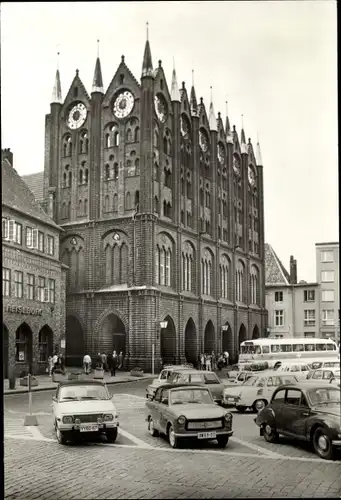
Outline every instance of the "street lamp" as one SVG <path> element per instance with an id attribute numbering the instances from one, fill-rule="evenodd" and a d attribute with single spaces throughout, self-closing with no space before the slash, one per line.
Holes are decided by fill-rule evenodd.
<path id="1" fill-rule="evenodd" d="M 155 345 L 156 344 L 152 343 L 152 375 L 154 375 L 155 357 Z M 168 322 L 166 321 L 160 321 L 159 324 L 160 330 L 167 328 Z M 157 340 L 159 340 L 159 336 L 157 331 Z"/>

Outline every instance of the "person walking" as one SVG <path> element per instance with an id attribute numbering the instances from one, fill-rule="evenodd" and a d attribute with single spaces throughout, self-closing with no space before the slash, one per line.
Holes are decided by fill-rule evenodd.
<path id="1" fill-rule="evenodd" d="M 58 360 L 60 368 L 60 369 L 63 374 L 65 374 L 65 359 L 62 353 L 60 353 L 59 356 L 59 362 Z"/>
<path id="2" fill-rule="evenodd" d="M 50 377 L 52 374 L 53 364 L 53 360 L 52 356 L 49 356 L 48 359 L 48 373 Z"/>
<path id="3" fill-rule="evenodd" d="M 118 369 L 122 369 L 123 367 L 123 351 L 120 351 L 118 358 Z"/>
<path id="4" fill-rule="evenodd" d="M 205 370 L 205 357 L 203 353 L 200 356 L 200 370 Z"/>
<path id="5" fill-rule="evenodd" d="M 211 358 L 211 367 L 212 371 L 215 371 L 217 369 L 216 362 L 216 356 L 214 352 L 215 351 L 212 351 Z"/>
<path id="6" fill-rule="evenodd" d="M 98 370 L 100 370 L 104 367 L 103 366 L 101 355 L 99 352 L 97 356 L 95 368 Z"/>
<path id="7" fill-rule="evenodd" d="M 209 354 L 207 354 L 206 361 L 206 369 L 207 371 L 211 371 L 212 365 L 211 360 L 212 362 L 212 356 Z"/>
<path id="8" fill-rule="evenodd" d="M 89 374 L 91 369 L 91 358 L 87 353 L 83 358 L 83 365 L 85 374 Z"/>
<path id="9" fill-rule="evenodd" d="M 101 359 L 103 367 L 103 370 L 106 371 L 107 371 L 107 355 L 104 353 L 101 354 Z"/>
<path id="10" fill-rule="evenodd" d="M 116 371 L 118 364 L 118 357 L 116 351 L 114 350 L 112 355 L 111 372 L 111 376 L 115 376 L 116 375 Z"/>
<path id="11" fill-rule="evenodd" d="M 51 371 L 51 375 L 53 375 L 53 374 L 58 367 L 59 359 L 58 354 L 56 351 L 52 358 L 52 366 L 53 364 Z"/>
<path id="12" fill-rule="evenodd" d="M 226 350 L 224 353 L 225 365 L 228 366 L 229 362 L 229 354 Z"/>

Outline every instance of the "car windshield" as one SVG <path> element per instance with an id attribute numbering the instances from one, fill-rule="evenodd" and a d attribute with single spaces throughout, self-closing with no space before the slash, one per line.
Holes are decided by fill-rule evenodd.
<path id="1" fill-rule="evenodd" d="M 312 389 L 308 391 L 308 396 L 310 400 L 313 405 L 330 404 L 336 404 L 334 403 L 340 404 L 340 392 L 338 389 L 331 387 L 324 388 L 320 388 Z"/>
<path id="2" fill-rule="evenodd" d="M 170 391 L 170 402 L 172 405 L 179 404 L 187 404 L 191 403 L 204 404 L 213 404 L 213 400 L 209 391 L 204 389 L 178 389 Z"/>
<path id="3" fill-rule="evenodd" d="M 216 374 L 212 373 L 206 373 L 208 374 L 204 374 L 205 383 L 208 384 L 219 384 L 220 382 Z"/>
<path id="4" fill-rule="evenodd" d="M 243 385 L 246 386 L 250 386 L 257 385 L 255 384 L 259 381 L 259 377 L 253 376 L 252 376 L 246 380 Z"/>
<path id="5" fill-rule="evenodd" d="M 100 385 L 74 385 L 67 387 L 60 387 L 59 400 L 63 402 L 65 401 L 82 400 L 88 399 L 89 400 L 108 400 L 109 396 L 105 387 Z"/>

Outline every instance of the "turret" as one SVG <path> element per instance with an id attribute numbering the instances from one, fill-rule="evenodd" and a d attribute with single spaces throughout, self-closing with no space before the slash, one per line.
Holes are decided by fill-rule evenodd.
<path id="1" fill-rule="evenodd" d="M 171 100 L 180 102 L 181 101 L 180 97 L 180 93 L 178 87 L 176 74 L 175 65 L 174 65 L 172 74 L 171 93 Z"/>
<path id="2" fill-rule="evenodd" d="M 97 92 L 104 93 L 103 81 L 102 77 L 101 66 L 99 57 L 99 53 L 98 51 L 95 67 L 93 82 L 92 87 L 92 93 Z M 98 46 L 99 47 L 99 40 L 97 40 Z M 98 49 L 99 52 L 99 48 Z"/>
<path id="3" fill-rule="evenodd" d="M 145 46 L 142 69 L 142 77 L 149 77 L 147 76 L 153 77 L 153 67 L 152 62 L 151 51 L 149 42 L 148 29 L 148 22 L 147 24 L 147 38 Z"/>
<path id="4" fill-rule="evenodd" d="M 53 90 L 51 104 L 62 104 L 62 97 L 61 86 L 60 77 L 59 68 L 57 67 L 56 75 Z M 59 57 L 59 52 L 58 55 Z"/>
<path id="5" fill-rule="evenodd" d="M 213 103 L 212 94 L 212 86 L 211 89 L 211 100 L 209 108 L 209 126 L 211 131 L 217 131 L 217 121 L 215 116 Z"/>
<path id="6" fill-rule="evenodd" d="M 194 85 L 194 70 L 192 70 L 192 85 L 190 95 L 190 105 L 191 115 L 193 116 L 197 116 L 198 114 L 198 108 L 195 90 Z"/>

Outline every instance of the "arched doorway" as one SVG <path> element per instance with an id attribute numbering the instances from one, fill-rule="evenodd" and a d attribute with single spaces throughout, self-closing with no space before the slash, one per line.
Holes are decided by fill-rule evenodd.
<path id="1" fill-rule="evenodd" d="M 97 352 L 103 353 L 104 352 L 108 354 L 115 350 L 119 354 L 122 350 L 125 357 L 127 355 L 126 350 L 126 332 L 125 327 L 121 319 L 115 314 L 111 313 L 106 317 L 102 323 L 101 328 L 100 341 L 97 347 Z"/>
<path id="2" fill-rule="evenodd" d="M 247 340 L 246 329 L 243 323 L 242 323 L 240 327 L 239 332 L 238 341 L 239 339 L 238 345 L 238 349 L 239 349 L 241 342 Z"/>
<path id="3" fill-rule="evenodd" d="M 230 325 L 227 321 L 224 326 L 223 324 L 222 331 L 222 351 L 225 352 L 225 351 L 229 353 L 230 354 L 232 354 L 233 347 L 233 343 L 232 330 Z"/>
<path id="4" fill-rule="evenodd" d="M 252 338 L 253 339 L 258 339 L 260 336 L 259 329 L 257 325 L 255 325 L 253 329 Z"/>
<path id="5" fill-rule="evenodd" d="M 167 327 L 161 330 L 161 335 L 160 350 L 161 358 L 164 364 L 176 364 L 176 331 L 174 323 L 171 317 L 167 316 L 164 320 L 167 324 Z"/>
<path id="6" fill-rule="evenodd" d="M 9 335 L 8 330 L 5 324 L 4 323 L 2 328 L 3 332 L 3 376 L 4 378 L 8 378 L 8 351 L 9 339 Z"/>
<path id="7" fill-rule="evenodd" d="M 44 369 L 45 369 L 48 362 L 48 357 L 53 355 L 53 331 L 48 325 L 44 325 L 41 329 L 39 333 L 39 362 L 45 364 Z"/>
<path id="8" fill-rule="evenodd" d="M 207 323 L 204 334 L 204 352 L 207 353 L 211 353 L 212 351 L 216 351 L 215 340 L 215 331 L 214 326 L 211 320 L 210 319 Z"/>
<path id="9" fill-rule="evenodd" d="M 78 319 L 74 315 L 69 315 L 66 319 L 66 364 L 70 366 L 82 366 L 83 360 L 85 353 L 84 333 L 81 325 Z"/>
<path id="10" fill-rule="evenodd" d="M 192 364 L 196 367 L 197 359 L 197 341 L 196 328 L 194 322 L 192 318 L 190 318 L 187 323 L 185 329 L 185 357 L 187 362 Z"/>
<path id="11" fill-rule="evenodd" d="M 32 373 L 32 331 L 30 327 L 26 323 L 22 323 L 16 331 L 16 362 L 25 363 L 30 373 Z"/>

